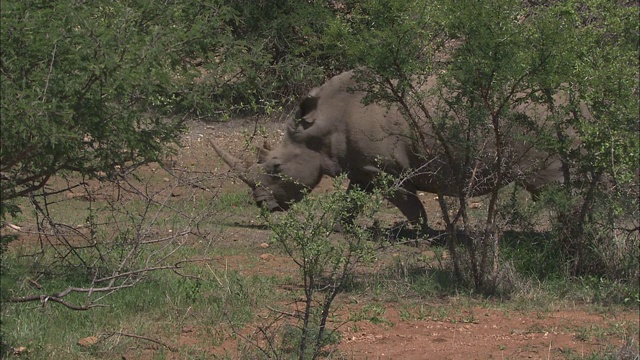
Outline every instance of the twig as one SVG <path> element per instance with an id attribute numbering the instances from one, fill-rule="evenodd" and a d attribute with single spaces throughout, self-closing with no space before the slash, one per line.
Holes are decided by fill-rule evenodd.
<path id="1" fill-rule="evenodd" d="M 69 308 L 73 310 L 83 311 L 88 310 L 95 307 L 109 307 L 109 305 L 101 304 L 89 304 L 82 306 L 77 306 L 69 303 L 59 298 L 51 297 L 47 297 L 43 302 L 43 307 L 45 306 L 47 299 L 51 301 L 60 303 Z"/>
<path id="2" fill-rule="evenodd" d="M 106 306 L 108 305 L 89 304 L 82 306 L 73 305 L 61 299 L 73 292 L 86 293 L 91 294 L 101 292 L 111 292 L 126 288 L 133 287 L 137 282 L 115 286 L 109 286 L 96 288 L 94 287 L 85 288 L 75 287 L 69 287 L 63 291 L 49 295 L 43 294 L 31 295 L 20 297 L 14 297 L 7 300 L 8 302 L 17 303 L 36 301 L 40 301 L 44 307 L 48 301 L 52 301 L 62 304 L 67 307 L 74 310 L 87 310 L 93 307 Z M 103 282 L 142 273 L 153 271 L 170 269 L 182 276 L 189 277 L 189 275 L 181 274 L 177 271 L 183 263 L 201 261 L 206 261 L 211 260 L 208 258 L 195 259 L 178 261 L 174 265 L 160 266 L 136 270 L 110 276 L 100 279 L 95 280 L 95 282 Z"/>
<path id="3" fill-rule="evenodd" d="M 30 283 L 39 290 L 42 290 L 43 287 L 35 280 L 29 278 L 27 279 L 29 283 Z"/>
<path id="4" fill-rule="evenodd" d="M 286 315 L 292 317 L 297 317 L 298 315 L 294 313 L 288 312 L 283 311 L 275 309 L 268 305 L 267 304 L 267 308 L 272 311 L 276 313 L 283 314 L 281 315 Z"/>
<path id="5" fill-rule="evenodd" d="M 107 335 L 108 336 L 118 335 L 122 336 L 139 339 L 149 341 L 163 346 L 169 349 L 171 351 L 176 353 L 177 349 L 166 344 L 158 340 L 153 339 L 148 337 L 139 335 L 131 334 L 120 332 L 113 332 Z"/>
<path id="6" fill-rule="evenodd" d="M 271 354 L 265 349 L 259 345 L 259 342 L 254 341 L 248 337 L 240 333 L 233 324 L 228 314 L 225 312 L 224 314 L 231 328 L 232 333 L 239 337 L 250 345 L 257 349 L 262 353 L 268 358 L 272 358 Z M 275 321 L 265 327 L 261 326 L 258 327 L 258 331 L 263 334 L 266 340 L 269 345 L 270 350 L 275 354 L 276 350 L 271 338 L 267 334 L 268 330 L 275 322 Z"/>
<path id="7" fill-rule="evenodd" d="M 91 292 L 104 292 L 117 290 L 125 288 L 131 287 L 135 284 L 129 284 L 127 285 L 99 288 L 84 288 L 70 287 L 63 291 L 55 294 L 47 295 L 46 294 L 30 295 L 22 297 L 16 297 L 10 298 L 6 301 L 13 303 L 18 303 L 34 301 L 41 301 L 44 307 L 47 301 L 52 301 L 60 303 L 74 310 L 87 310 L 92 307 L 103 306 L 107 306 L 95 304 L 83 306 L 75 306 L 61 299 L 72 292 L 88 293 Z"/>
<path id="8" fill-rule="evenodd" d="M 48 89 L 49 81 L 51 75 L 53 70 L 53 64 L 55 59 L 55 55 L 57 48 L 57 43 L 55 43 L 52 52 L 52 56 L 49 68 L 49 72 L 48 72 L 45 84 L 45 87 L 43 91 L 42 102 L 45 102 L 47 90 Z"/>

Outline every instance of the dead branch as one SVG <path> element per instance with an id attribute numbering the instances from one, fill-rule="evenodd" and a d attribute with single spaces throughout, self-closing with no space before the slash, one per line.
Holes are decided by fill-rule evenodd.
<path id="1" fill-rule="evenodd" d="M 139 335 L 131 334 L 120 332 L 112 332 L 105 335 L 108 337 L 116 335 L 122 336 L 149 341 L 165 347 L 171 351 L 176 353 L 177 349 L 162 342 L 158 340 L 148 337 Z"/>
<path id="2" fill-rule="evenodd" d="M 294 313 L 290 312 L 283 311 L 275 309 L 270 306 L 267 305 L 267 308 L 272 311 L 279 314 L 284 315 L 291 317 L 299 317 L 299 314 Z"/>
<path id="3" fill-rule="evenodd" d="M 89 293 L 113 291 L 131 287 L 136 283 L 125 284 L 125 285 L 97 288 L 89 288 L 69 287 L 63 291 L 53 294 L 48 295 L 46 294 L 40 294 L 9 298 L 7 301 L 13 303 L 19 303 L 35 301 L 40 301 L 44 307 L 48 301 L 52 301 L 60 303 L 74 310 L 87 310 L 92 307 L 103 306 L 106 305 L 94 304 L 87 304 L 84 306 L 79 306 L 73 305 L 61 299 L 74 292 L 83 293 Z"/>
<path id="4" fill-rule="evenodd" d="M 11 297 L 7 301 L 13 303 L 21 303 L 35 301 L 41 301 L 43 308 L 48 301 L 57 302 L 73 310 L 88 310 L 94 307 L 105 307 L 109 305 L 91 303 L 90 298 L 88 298 L 84 306 L 74 305 L 64 300 L 64 297 L 72 293 L 86 293 L 89 297 L 94 293 L 112 292 L 123 289 L 132 287 L 137 284 L 138 280 L 116 286 L 111 285 L 104 287 L 69 287 L 63 291 L 53 294 L 37 294 L 19 297 Z M 182 276 L 186 276 L 177 271 L 181 268 L 183 263 L 211 260 L 208 258 L 199 259 L 183 260 L 171 265 L 159 266 L 131 271 L 119 274 L 115 274 L 101 279 L 94 280 L 94 284 L 107 281 L 112 281 L 119 278 L 130 277 L 134 275 L 161 270 L 172 270 Z"/>

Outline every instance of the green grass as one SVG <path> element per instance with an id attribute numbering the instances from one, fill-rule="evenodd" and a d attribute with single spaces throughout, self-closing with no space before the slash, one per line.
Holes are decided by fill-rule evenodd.
<path id="1" fill-rule="evenodd" d="M 274 302 L 287 300 L 291 294 L 274 291 L 281 284 L 296 284 L 290 273 L 281 277 L 248 276 L 236 271 L 200 263 L 186 264 L 182 271 L 201 278 L 197 279 L 181 277 L 171 272 L 153 273 L 149 279 L 132 289 L 120 291 L 107 298 L 108 308 L 97 308 L 80 313 L 49 302 L 44 308 L 37 302 L 25 304 L 3 304 L 2 313 L 3 341 L 15 347 L 24 346 L 29 352 L 20 358 L 83 359 L 101 358 L 109 359 L 124 353 L 133 358 L 143 356 L 145 348 L 153 347 L 153 359 L 161 359 L 170 356 L 193 359 L 211 358 L 205 349 L 220 345 L 222 340 L 231 336 L 231 327 L 240 328 L 256 321 L 256 315 Z M 595 313 L 635 308 L 623 302 L 602 306 L 600 294 L 610 285 L 597 281 L 598 286 L 584 286 L 586 279 L 531 281 L 507 300 L 494 299 L 470 292 L 446 276 L 443 269 L 425 266 L 424 260 L 416 256 L 415 263 L 392 263 L 371 276 L 357 277 L 347 294 L 365 304 L 354 316 L 353 321 L 367 321 L 378 325 L 393 326 L 384 313 L 388 305 L 398 304 L 401 321 L 426 320 L 459 323 L 475 322 L 466 310 L 473 306 L 502 309 L 506 313 L 536 311 L 540 319 L 557 309 L 580 303 Z M 3 257 L 2 297 L 31 292 L 25 277 L 36 278 L 28 259 L 11 252 Z M 627 323 L 604 327 L 590 326 L 573 329 L 580 341 L 604 341 L 609 338 L 623 338 L 626 333 L 635 331 Z M 69 285 L 87 284 L 88 279 L 80 274 L 67 273 L 65 277 L 51 271 L 37 281 L 48 290 L 59 290 Z M 181 330 L 191 326 L 204 346 L 187 345 L 178 347 Z M 251 247 L 230 246 L 206 250 L 218 257 L 245 254 Z M 588 359 L 616 359 L 618 348 L 604 348 L 596 354 L 588 355 Z M 204 255 L 202 247 L 183 247 L 178 257 L 187 258 Z M 97 336 L 102 340 L 88 350 L 79 346 L 76 341 L 87 336 Z M 146 340 L 130 338 L 112 333 L 130 334 L 156 339 L 175 348 L 175 352 Z M 569 359 L 586 358 L 568 348 L 554 355 Z M 243 354 L 256 354 L 255 350 L 245 348 Z M 254 265 L 250 261 L 242 265 L 248 270 Z M 68 300 L 82 301 L 81 295 Z"/>
<path id="2" fill-rule="evenodd" d="M 2 303 L 2 341 L 14 347 L 24 346 L 28 351 L 28 358 L 37 359 L 43 358 L 54 359 L 112 358 L 116 354 L 139 350 L 151 344 L 149 341 L 108 334 L 122 333 L 148 337 L 176 347 L 182 328 L 189 325 L 200 331 L 207 329 L 217 329 L 229 333 L 232 327 L 240 328 L 255 318 L 258 309 L 277 300 L 279 295 L 272 290 L 280 280 L 267 276 L 245 276 L 233 270 L 216 270 L 191 263 L 183 269 L 184 273 L 195 275 L 198 279 L 179 276 L 169 271 L 151 273 L 147 279 L 131 289 L 126 289 L 116 292 L 103 301 L 108 307 L 100 307 L 85 311 L 73 311 L 59 304 L 48 303 L 43 307 L 39 302 L 23 303 Z M 3 260 L 2 285 L 3 299 L 16 294 L 32 293 L 37 290 L 28 288 L 26 277 L 35 278 L 24 258 L 6 256 Z M 41 277 L 38 281 L 43 287 L 45 293 L 59 291 L 71 285 L 78 286 L 87 285 L 87 279 L 80 275 L 62 277 L 51 274 Z M 77 341 L 88 336 L 97 336 L 102 340 L 88 350 L 76 345 Z M 206 344 L 213 345 L 222 342 L 222 334 L 218 331 L 202 337 Z M 70 295 L 64 299 L 74 303 L 83 303 L 83 295 Z M 179 349 L 193 354 L 195 350 Z M 165 352 L 169 349 L 158 349 Z"/>
<path id="3" fill-rule="evenodd" d="M 598 350 L 589 354 L 582 354 L 570 349 L 565 349 L 564 354 L 564 358 L 567 360 L 635 360 L 639 358 L 638 344 L 631 340 L 627 340 L 622 347 L 618 347 L 607 344 L 600 346 Z"/>

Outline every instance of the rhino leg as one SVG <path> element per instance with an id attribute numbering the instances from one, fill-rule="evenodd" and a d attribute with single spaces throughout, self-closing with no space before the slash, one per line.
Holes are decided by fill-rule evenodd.
<path id="1" fill-rule="evenodd" d="M 422 233 L 429 234 L 430 228 L 428 227 L 427 214 L 423 205 L 417 195 L 415 190 L 404 188 L 400 188 L 391 196 L 386 199 L 397 207 L 412 225 L 418 226 Z M 368 193 L 373 193 L 373 183 L 368 181 L 350 180 L 347 190 L 347 192 L 359 189 Z M 352 224 L 359 210 L 355 207 L 348 209 L 349 216 L 342 223 Z"/>
<path id="2" fill-rule="evenodd" d="M 393 205 L 397 207 L 412 225 L 420 226 L 423 231 L 428 232 L 429 230 L 426 211 L 422 203 L 413 189 L 400 188 L 388 199 Z"/>
<path id="3" fill-rule="evenodd" d="M 371 182 L 359 181 L 351 179 L 349 182 L 347 189 L 347 193 L 356 190 L 364 191 L 365 193 L 372 194 L 373 190 L 373 186 Z M 342 219 L 342 224 L 353 224 L 357 215 L 360 211 L 357 205 L 351 205 L 349 209 L 348 209 L 346 213 L 349 214 L 346 218 Z"/>

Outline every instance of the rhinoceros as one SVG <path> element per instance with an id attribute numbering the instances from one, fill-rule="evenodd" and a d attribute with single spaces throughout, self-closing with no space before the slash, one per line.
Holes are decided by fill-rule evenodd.
<path id="1" fill-rule="evenodd" d="M 456 176 L 456 166 L 462 166 L 462 158 L 453 163 L 445 158 L 437 139 L 428 126 L 423 129 L 423 142 L 417 141 L 408 123 L 397 108 L 363 103 L 364 92 L 352 90 L 357 86 L 353 71 L 347 71 L 336 76 L 311 91 L 300 103 L 296 116 L 287 122 L 286 134 L 276 149 L 258 148 L 258 163 L 247 168 L 242 162 L 211 142 L 215 151 L 253 190 L 253 197 L 258 206 L 266 206 L 270 211 L 287 210 L 292 202 L 300 201 L 307 191 L 316 187 L 324 175 L 334 177 L 344 173 L 349 180 L 348 190 L 357 187 L 369 191 L 376 177 L 385 172 L 399 178 L 400 189 L 387 199 L 399 209 L 410 222 L 416 224 L 427 224 L 427 215 L 416 191 L 455 196 L 468 189 L 467 196 L 477 196 L 489 193 L 494 186 L 492 180 L 495 164 L 495 148 L 490 141 L 483 145 L 468 171 L 474 176 L 473 186 Z M 514 133 L 506 134 L 509 151 L 503 164 L 509 170 L 504 172 L 501 186 L 516 181 L 534 193 L 545 184 L 563 181 L 562 163 L 559 156 L 537 149 L 522 128 L 510 128 Z M 544 128 L 544 112 L 533 109 L 538 126 Z M 463 156 L 461 151 L 453 156 Z"/>

